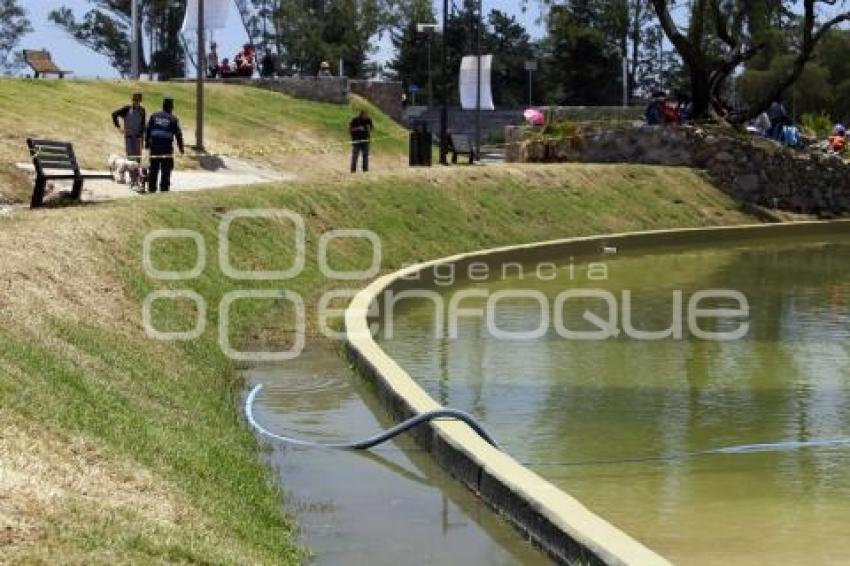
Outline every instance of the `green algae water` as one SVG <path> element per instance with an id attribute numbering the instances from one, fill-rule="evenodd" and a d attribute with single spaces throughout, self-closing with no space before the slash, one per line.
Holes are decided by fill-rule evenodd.
<path id="1" fill-rule="evenodd" d="M 682 296 L 682 339 L 637 340 L 624 335 L 597 341 L 566 339 L 552 328 L 532 339 L 514 340 L 494 337 L 485 316 L 458 316 L 456 337 L 447 337 L 450 323 L 438 316 L 432 300 L 412 299 L 396 303 L 392 337 L 381 335 L 378 342 L 441 404 L 473 412 L 512 456 L 580 500 L 590 509 L 677 564 L 838 564 L 850 561 L 850 236 L 751 241 L 714 248 L 624 250 L 590 259 L 559 258 L 555 280 L 547 266 L 545 281 L 533 269 L 478 283 L 463 282 L 441 292 L 446 302 L 460 291 L 477 291 L 461 302 L 463 309 L 486 311 L 487 298 L 503 290 L 532 290 L 538 299 L 503 296 L 493 308 L 492 318 L 503 331 L 530 331 L 553 321 L 557 296 L 567 289 L 600 289 L 611 293 L 622 312 L 624 291 L 631 291 L 630 322 L 636 329 L 651 330 L 670 329 L 677 290 Z M 706 289 L 736 290 L 745 296 L 750 312 L 726 320 L 700 319 L 702 329 L 731 331 L 748 324 L 744 338 L 724 342 L 698 338 L 688 327 L 688 300 Z M 607 320 L 607 305 L 586 298 L 561 303 L 563 324 L 582 331 L 598 328 L 582 315 L 587 311 Z M 605 280 L 590 279 L 591 261 L 605 266 Z M 715 299 L 709 306 L 732 308 L 727 299 Z"/>

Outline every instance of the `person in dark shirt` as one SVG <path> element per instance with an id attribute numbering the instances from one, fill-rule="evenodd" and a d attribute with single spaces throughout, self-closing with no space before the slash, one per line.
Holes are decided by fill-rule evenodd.
<path id="1" fill-rule="evenodd" d="M 133 93 L 130 105 L 126 105 L 113 112 L 111 117 L 115 127 L 119 129 L 123 129 L 125 140 L 125 149 L 127 160 L 140 161 L 142 156 L 142 141 L 144 137 L 146 121 L 146 113 L 145 108 L 141 105 L 142 101 L 142 93 Z M 123 128 L 119 121 L 119 117 L 123 122 Z"/>
<path id="2" fill-rule="evenodd" d="M 277 67 L 277 60 L 276 58 L 270 49 L 266 48 L 264 55 L 261 61 L 260 70 L 260 74 L 262 78 L 271 78 L 275 75 Z"/>
<path id="3" fill-rule="evenodd" d="M 369 168 L 369 156 L 371 133 L 374 128 L 373 123 L 367 111 L 363 110 L 351 121 L 349 129 L 351 135 L 352 145 L 351 172 L 356 174 L 359 156 L 362 155 L 362 168 L 363 172 L 368 172 Z"/>
<path id="4" fill-rule="evenodd" d="M 173 142 L 176 140 L 180 154 L 184 155 L 184 146 L 182 133 L 178 118 L 173 115 L 174 100 L 170 98 L 164 98 L 162 111 L 154 113 L 149 120 L 145 137 L 145 147 L 150 150 L 150 166 L 148 178 L 148 191 L 154 194 L 157 190 L 157 181 L 161 174 L 159 187 L 162 192 L 170 191 L 171 179 L 171 174 L 174 167 L 174 161 L 173 157 L 174 151 Z"/>

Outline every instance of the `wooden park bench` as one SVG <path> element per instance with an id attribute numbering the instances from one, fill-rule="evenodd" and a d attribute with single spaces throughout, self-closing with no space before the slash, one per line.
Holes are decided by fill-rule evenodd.
<path id="1" fill-rule="evenodd" d="M 48 180 L 73 180 L 71 195 L 71 199 L 79 201 L 81 196 L 83 185 L 85 179 L 111 179 L 112 175 L 107 173 L 87 174 L 82 175 L 71 143 L 57 141 L 33 139 L 29 138 L 27 143 L 33 162 L 35 173 L 35 180 L 31 203 L 31 208 L 36 208 L 44 205 L 44 198 Z"/>
<path id="2" fill-rule="evenodd" d="M 449 151 L 452 155 L 452 163 L 456 164 L 458 161 L 458 155 L 469 155 L 469 164 L 472 165 L 475 159 L 475 150 L 469 135 L 456 133 L 451 133 L 449 136 Z"/>
<path id="3" fill-rule="evenodd" d="M 33 71 L 36 79 L 43 75 L 53 74 L 58 75 L 59 79 L 63 79 L 66 74 L 71 74 L 72 71 L 61 70 L 52 59 L 50 52 L 46 50 L 23 50 L 24 59 L 26 63 Z"/>

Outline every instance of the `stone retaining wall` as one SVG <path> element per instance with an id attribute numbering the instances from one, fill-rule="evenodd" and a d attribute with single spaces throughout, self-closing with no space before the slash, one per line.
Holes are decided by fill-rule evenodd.
<path id="1" fill-rule="evenodd" d="M 280 77 L 282 78 L 260 79 L 238 78 L 215 80 L 210 82 L 221 82 L 227 84 L 236 84 L 264 89 L 288 95 L 296 98 L 321 102 L 339 104 L 347 104 L 349 100 L 349 83 L 347 78 L 336 77 L 319 79 L 312 77 L 302 78 Z"/>
<path id="2" fill-rule="evenodd" d="M 644 126 L 625 129 L 589 131 L 569 140 L 547 140 L 541 136 L 529 137 L 527 128 L 508 128 L 506 134 L 508 145 L 507 160 L 517 162 L 569 162 L 634 163 L 675 166 L 687 166 L 706 170 L 712 181 L 739 200 L 765 207 L 801 213 L 842 214 L 850 212 L 850 164 L 839 157 L 816 151 L 787 149 L 772 141 L 689 127 L 669 128 Z"/>

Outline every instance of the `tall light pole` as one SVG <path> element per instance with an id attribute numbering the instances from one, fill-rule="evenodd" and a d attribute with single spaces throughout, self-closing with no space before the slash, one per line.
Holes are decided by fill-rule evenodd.
<path id="1" fill-rule="evenodd" d="M 196 95 L 196 140 L 195 149 L 200 152 L 204 151 L 204 83 L 205 77 L 206 57 L 204 21 L 204 0 L 198 0 L 197 45 L 198 43 L 197 60 Z"/>
<path id="2" fill-rule="evenodd" d="M 530 60 L 525 62 L 525 69 L 528 74 L 528 104 L 530 108 L 533 104 L 533 73 L 538 70 L 538 62 Z"/>
<path id="3" fill-rule="evenodd" d="M 628 53 L 627 48 L 624 47 L 622 51 L 622 70 L 623 92 L 623 99 L 622 104 L 624 108 L 628 107 L 629 103 L 629 83 L 628 60 Z"/>
<path id="4" fill-rule="evenodd" d="M 475 149 L 475 159 L 480 161 L 481 149 L 481 108 L 482 72 L 481 65 L 482 61 L 481 48 L 481 42 L 483 19 L 483 12 L 482 0 L 478 0 L 475 5 L 476 29 L 475 49 L 476 55 L 476 106 L 475 129 L 476 144 Z"/>
<path id="5" fill-rule="evenodd" d="M 132 80 L 138 80 L 140 76 L 139 55 L 139 17 L 138 0 L 131 0 L 131 34 L 130 59 L 131 67 L 130 72 Z"/>
<path id="6" fill-rule="evenodd" d="M 437 29 L 437 23 L 417 23 L 417 32 L 421 34 L 428 33 L 427 54 L 428 82 L 428 100 L 429 108 L 434 106 L 433 91 L 432 64 L 432 47 L 434 35 Z"/>
<path id="7" fill-rule="evenodd" d="M 448 73 L 448 43 L 447 39 L 448 23 L 448 16 L 449 4 L 448 0 L 443 0 L 443 34 L 442 57 L 442 87 L 441 91 L 442 104 L 440 124 L 440 163 L 443 165 L 448 165 Z"/>

